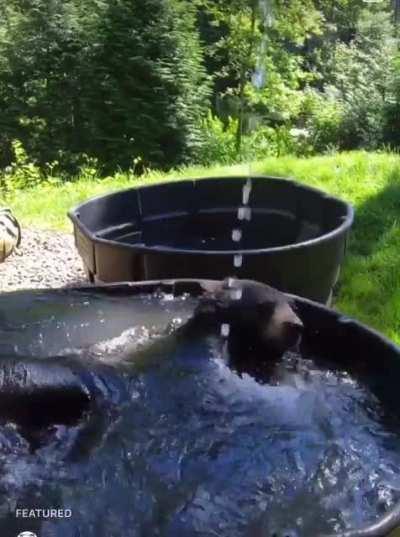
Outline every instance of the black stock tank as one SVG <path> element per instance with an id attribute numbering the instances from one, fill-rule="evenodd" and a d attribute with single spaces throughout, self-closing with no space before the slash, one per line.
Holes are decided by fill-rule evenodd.
<path id="1" fill-rule="evenodd" d="M 76 245 L 91 281 L 108 282 L 148 280 L 171 278 L 202 278 L 221 279 L 234 273 L 237 277 L 252 279 L 267 283 L 281 290 L 322 302 L 327 301 L 339 276 L 340 266 L 345 253 L 347 236 L 353 220 L 353 210 L 348 204 L 323 192 L 291 180 L 260 176 L 251 178 L 251 195 L 248 203 L 249 213 L 243 205 L 243 190 L 249 179 L 244 177 L 188 180 L 153 185 L 116 192 L 87 201 L 68 213 L 74 224 Z M 239 224 L 242 240 L 235 242 L 232 234 Z M 235 268 L 235 257 L 240 258 Z"/>
<path id="2" fill-rule="evenodd" d="M 272 368 L 237 372 L 230 364 L 220 337 L 215 334 L 178 342 L 174 330 L 190 317 L 200 295 L 210 282 L 182 280 L 74 289 L 18 292 L 0 295 L 0 399 L 6 385 L 5 369 L 11 361 L 25 367 L 26 375 L 15 380 L 20 388 L 28 388 L 25 399 L 16 391 L 13 411 L 28 409 L 43 420 L 13 424 L 0 404 L 0 535 L 14 537 L 27 530 L 41 537 L 212 537 L 369 537 L 388 536 L 400 523 L 400 438 L 399 405 L 400 349 L 374 331 L 323 306 L 294 296 L 296 310 L 306 328 L 300 352 L 287 354 Z M 71 405 L 71 421 L 55 418 L 53 394 L 61 395 L 70 384 L 88 396 L 86 405 Z M 47 391 L 37 407 L 28 406 L 44 379 Z"/>

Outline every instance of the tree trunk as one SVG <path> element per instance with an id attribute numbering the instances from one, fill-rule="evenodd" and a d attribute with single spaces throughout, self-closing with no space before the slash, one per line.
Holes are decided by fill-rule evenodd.
<path id="1" fill-rule="evenodd" d="M 239 155 L 241 151 L 242 143 L 243 130 L 244 120 L 244 107 L 245 109 L 244 97 L 246 81 L 246 74 L 244 68 L 241 73 L 240 79 L 239 90 L 239 105 L 238 122 L 236 134 L 236 153 Z"/>

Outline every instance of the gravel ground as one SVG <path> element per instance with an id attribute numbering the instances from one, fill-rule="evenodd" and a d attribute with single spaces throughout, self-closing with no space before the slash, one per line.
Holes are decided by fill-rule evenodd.
<path id="1" fill-rule="evenodd" d="M 20 246 L 5 262 L 0 264 L 0 292 L 4 292 L 23 289 L 66 287 L 87 283 L 81 259 L 75 248 L 73 235 L 59 232 L 26 229 L 22 229 L 22 238 Z"/>

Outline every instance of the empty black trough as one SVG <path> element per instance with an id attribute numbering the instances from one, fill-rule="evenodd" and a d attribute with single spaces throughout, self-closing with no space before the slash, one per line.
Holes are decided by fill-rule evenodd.
<path id="1" fill-rule="evenodd" d="M 161 535 L 166 537 L 204 535 L 247 537 L 387 537 L 400 525 L 400 433 L 399 410 L 400 349 L 374 331 L 323 306 L 302 298 L 292 297 L 306 329 L 299 353 L 287 353 L 276 366 L 280 375 L 265 374 L 261 363 L 256 375 L 235 372 L 215 350 L 220 338 L 174 344 L 173 333 L 158 341 L 148 331 L 150 326 L 161 334 L 174 318 L 189 318 L 200 294 L 213 282 L 184 280 L 56 290 L 18 292 L 0 295 L 0 379 L 2 391 L 11 382 L 8 367 L 10 360 L 27 368 L 27 375 L 18 377 L 18 385 L 29 384 L 21 409 L 21 391 L 9 395 L 14 398 L 13 416 L 26 409 L 40 417 L 38 435 L 24 419 L 21 427 L 10 427 L 3 406 L 0 410 L 0 534 L 11 537 L 26 529 L 46 537 L 83 536 L 87 537 Z M 51 404 L 53 395 L 67 393 L 82 406 L 80 414 L 72 404 L 69 423 L 67 398 L 60 419 Z M 42 513 L 27 520 L 15 514 L 27 507 L 47 512 L 55 506 L 70 516 L 52 519 Z M 147 337 L 154 351 L 145 353 L 135 346 L 128 360 L 119 358 L 122 347 Z M 48 388 L 32 409 L 28 403 L 43 383 Z M 86 404 L 78 395 L 86 391 L 90 397 Z M 56 425 L 45 429 L 47 421 Z"/>
<path id="2" fill-rule="evenodd" d="M 238 220 L 238 210 L 243 204 L 242 194 L 247 178 L 213 178 L 166 183 L 130 189 L 95 198 L 84 203 L 68 213 L 74 225 L 76 245 L 92 281 L 107 282 L 149 280 L 171 278 L 202 278 L 221 279 L 229 275 L 265 282 L 281 290 L 323 302 L 327 301 L 338 278 L 341 264 L 345 253 L 347 235 L 353 220 L 353 210 L 348 204 L 319 190 L 285 179 L 259 176 L 253 177 L 249 205 L 252 214 L 242 214 L 242 220 Z M 234 242 L 232 234 L 234 229 L 241 229 L 241 240 Z M 234 268 L 234 255 L 240 256 Z"/>

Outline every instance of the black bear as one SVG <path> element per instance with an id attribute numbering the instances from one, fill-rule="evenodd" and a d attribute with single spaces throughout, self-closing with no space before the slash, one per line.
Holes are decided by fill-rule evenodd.
<path id="1" fill-rule="evenodd" d="M 279 357 L 286 351 L 294 347 L 299 343 L 303 330 L 303 323 L 295 312 L 287 296 L 279 291 L 265 284 L 249 280 L 242 280 L 229 278 L 221 282 L 212 282 L 205 284 L 206 291 L 188 324 L 179 329 L 183 335 L 213 328 L 218 329 L 222 324 L 229 325 L 228 345 L 231 355 L 235 357 L 250 350 L 261 353 L 266 359 Z"/>

